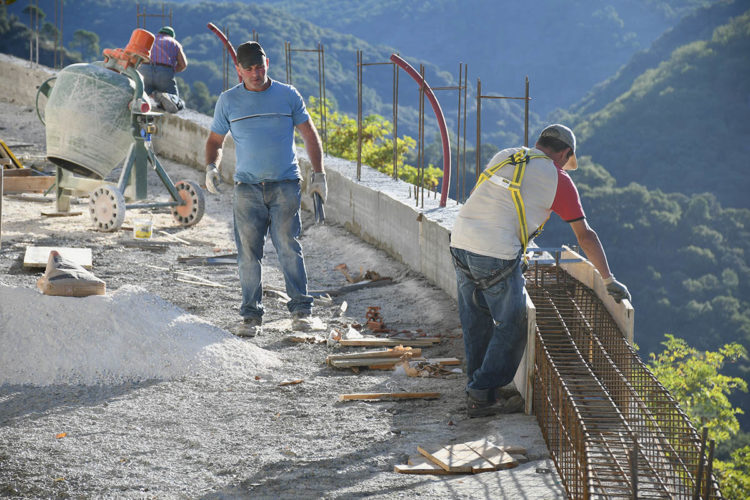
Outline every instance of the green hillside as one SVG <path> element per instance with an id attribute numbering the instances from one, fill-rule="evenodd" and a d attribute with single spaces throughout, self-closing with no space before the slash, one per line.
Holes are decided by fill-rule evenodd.
<path id="1" fill-rule="evenodd" d="M 704 40 L 689 38 L 690 42 L 678 46 L 663 59 L 634 78 L 626 91 L 604 105 L 594 96 L 574 108 L 569 118 L 578 133 L 582 150 L 609 171 L 621 185 L 634 182 L 669 192 L 693 193 L 712 192 L 723 206 L 750 208 L 750 197 L 746 194 L 750 183 L 749 141 L 746 129 L 750 111 L 750 9 L 727 23 L 717 28 Z M 689 36 L 690 22 L 681 31 L 683 41 Z M 626 78 L 621 78 L 608 86 L 615 87 Z"/>

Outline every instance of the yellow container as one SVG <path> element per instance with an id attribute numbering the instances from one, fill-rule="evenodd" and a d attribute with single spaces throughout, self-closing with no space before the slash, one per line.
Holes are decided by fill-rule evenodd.
<path id="1" fill-rule="evenodd" d="M 153 223 L 151 219 L 141 218 L 136 218 L 133 223 L 133 237 L 136 239 L 149 239 L 152 237 L 153 227 Z"/>

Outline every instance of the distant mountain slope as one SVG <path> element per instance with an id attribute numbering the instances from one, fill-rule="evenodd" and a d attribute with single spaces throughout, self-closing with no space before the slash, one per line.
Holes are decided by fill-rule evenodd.
<path id="1" fill-rule="evenodd" d="M 544 116 L 557 107 L 569 107 L 596 84 L 610 77 L 638 51 L 649 47 L 654 39 L 676 23 L 682 15 L 699 6 L 711 3 L 703 0 L 581 0 L 561 2 L 557 0 L 461 0 L 327 0 L 319 3 L 306 0 L 247 0 L 275 5 L 321 26 L 352 34 L 373 44 L 387 44 L 434 63 L 446 71 L 457 72 L 459 62 L 468 63 L 470 80 L 474 85 L 479 76 L 485 89 L 493 93 L 507 95 L 521 95 L 525 74 L 530 77 L 534 112 Z"/>
<path id="2" fill-rule="evenodd" d="M 708 40 L 692 39 L 690 23 L 683 27 L 682 39 L 694 40 L 675 49 L 667 59 L 637 76 L 626 91 L 600 109 L 590 114 L 572 115 L 572 121 L 578 134 L 582 151 L 592 156 L 593 161 L 604 166 L 621 185 L 634 181 L 651 188 L 659 188 L 667 192 L 697 193 L 712 192 L 725 207 L 750 208 L 750 198 L 747 194 L 750 183 L 750 139 L 746 130 L 750 116 L 750 10 L 715 30 Z M 675 31 L 669 36 L 680 37 Z"/>
<path id="3" fill-rule="evenodd" d="M 578 117 L 598 111 L 629 89 L 635 79 L 648 69 L 656 67 L 663 61 L 668 59 L 674 50 L 690 41 L 710 39 L 715 28 L 728 23 L 730 18 L 741 14 L 748 8 L 748 4 L 741 0 L 724 0 L 709 6 L 697 9 L 682 18 L 676 26 L 668 30 L 663 34 L 646 50 L 637 53 L 614 75 L 605 81 L 597 85 L 580 101 L 571 107 L 568 111 Z"/>
<path id="4" fill-rule="evenodd" d="M 183 43 L 189 62 L 188 70 L 178 75 L 188 83 L 204 82 L 212 94 L 219 94 L 223 87 L 222 64 L 222 46 L 218 38 L 205 26 L 210 21 L 226 31 L 234 46 L 251 38 L 255 30 L 271 61 L 269 72 L 273 79 L 286 81 L 284 43 L 289 42 L 293 49 L 313 49 L 319 41 L 324 45 L 325 57 L 326 95 L 349 113 L 356 112 L 356 50 L 363 50 L 368 60 L 387 60 L 393 50 L 384 45 L 374 46 L 351 35 L 343 35 L 331 29 L 326 29 L 269 5 L 244 4 L 239 2 L 221 2 L 171 3 L 151 0 L 138 2 L 142 11 L 161 13 L 162 4 L 173 13 L 173 24 L 178 39 Z M 136 24 L 136 1 L 113 2 L 109 0 L 77 0 L 65 3 L 64 22 L 65 45 L 69 43 L 74 32 L 80 28 L 99 34 L 101 47 L 125 47 Z M 318 94 L 318 62 L 315 54 L 294 52 L 292 56 L 293 70 L 293 81 L 304 97 Z M 384 78 L 366 77 L 364 84 L 364 98 L 365 113 L 379 113 L 389 117 L 391 110 L 391 80 L 389 72 Z M 433 64 L 402 53 L 416 67 L 423 63 L 434 85 L 451 85 L 451 77 Z M 408 123 L 416 124 L 416 110 L 404 99 L 402 131 L 408 131 Z M 29 17 L 22 13 L 26 6 L 24 1 L 3 7 L 26 23 Z M 54 0 L 39 0 L 39 7 L 51 18 L 54 12 Z M 161 25 L 161 18 L 148 18 L 147 29 L 155 33 Z M 237 84 L 236 72 L 230 67 L 229 85 Z"/>

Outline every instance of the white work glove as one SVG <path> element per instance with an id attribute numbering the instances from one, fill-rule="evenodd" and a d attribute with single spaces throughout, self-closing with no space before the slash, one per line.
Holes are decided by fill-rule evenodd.
<path id="1" fill-rule="evenodd" d="M 315 193 L 319 194 L 324 204 L 327 198 L 327 187 L 326 176 L 324 172 L 313 172 L 311 182 L 308 189 L 309 194 L 312 195 Z"/>
<path id="2" fill-rule="evenodd" d="M 631 296 L 626 286 L 615 279 L 613 275 L 608 278 L 603 280 L 606 287 L 607 291 L 614 299 L 618 304 L 623 299 L 631 300 Z"/>
<path id="3" fill-rule="evenodd" d="M 211 163 L 206 166 L 206 177 L 205 181 L 206 187 L 209 192 L 213 194 L 220 194 L 218 187 L 222 182 L 222 180 L 218 168 L 214 163 Z"/>

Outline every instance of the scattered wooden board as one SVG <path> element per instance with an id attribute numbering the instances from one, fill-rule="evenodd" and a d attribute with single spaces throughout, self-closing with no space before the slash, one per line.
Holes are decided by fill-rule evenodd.
<path id="1" fill-rule="evenodd" d="M 330 360 L 329 365 L 335 368 L 367 367 L 374 369 L 393 369 L 394 366 L 401 361 L 401 357 L 385 357 L 381 358 L 367 358 L 335 360 Z M 417 361 L 424 361 L 426 358 L 419 357 L 415 358 L 410 358 L 410 360 Z"/>
<path id="2" fill-rule="evenodd" d="M 482 439 L 478 440 L 472 441 L 465 443 L 475 449 L 486 449 L 497 448 L 509 454 L 515 454 L 526 455 L 528 450 L 524 447 L 515 445 L 498 445 L 486 439 Z"/>
<path id="3" fill-rule="evenodd" d="M 401 345 L 405 346 L 420 347 L 431 346 L 442 341 L 437 337 L 423 337 L 411 339 L 405 338 L 396 338 L 362 337 L 363 338 L 351 339 L 343 339 L 339 340 L 339 344 L 343 346 L 368 346 L 372 347 L 381 346 L 396 346 Z"/>
<path id="4" fill-rule="evenodd" d="M 426 360 L 432 364 L 436 364 L 442 366 L 454 366 L 459 365 L 462 363 L 460 359 L 456 358 L 430 358 Z"/>
<path id="5" fill-rule="evenodd" d="M 466 443 L 464 444 L 481 456 L 486 460 L 491 463 L 496 470 L 516 467 L 518 463 L 510 453 L 493 444 L 485 439 Z"/>
<path id="6" fill-rule="evenodd" d="M 55 176 L 37 175 L 30 175 L 33 173 L 28 169 L 9 170 L 4 171 L 3 194 L 14 194 L 28 192 L 43 193 L 55 183 Z"/>
<path id="7" fill-rule="evenodd" d="M 477 473 L 497 470 L 495 465 L 480 455 L 467 445 L 462 443 L 443 446 L 433 447 L 425 447 L 419 446 L 418 451 L 429 460 L 438 465 L 446 471 L 460 473 Z"/>
<path id="8" fill-rule="evenodd" d="M 410 457 L 407 465 L 396 465 L 394 468 L 394 472 L 405 474 L 431 474 L 442 475 L 457 474 L 452 472 L 447 471 L 436 464 L 428 460 L 425 457 L 421 456 Z"/>
<path id="9" fill-rule="evenodd" d="M 49 259 L 49 255 L 52 250 L 57 250 L 62 257 L 73 261 L 87 269 L 92 269 L 92 250 L 88 248 L 58 247 L 38 247 L 32 246 L 26 248 L 23 265 L 24 268 L 46 268 Z"/>
<path id="10" fill-rule="evenodd" d="M 380 350 L 362 351 L 364 352 L 341 354 L 334 354 L 327 356 L 326 361 L 355 359 L 378 358 L 383 358 L 392 357 L 399 358 L 408 352 L 413 356 L 421 356 L 422 352 L 421 348 L 413 348 L 407 347 L 402 349 L 397 348 Z"/>
<path id="11" fill-rule="evenodd" d="M 441 393 L 437 392 L 400 392 L 396 393 L 363 393 L 343 394 L 339 396 L 339 401 L 364 400 L 375 400 L 410 399 L 437 399 L 441 397 Z"/>

